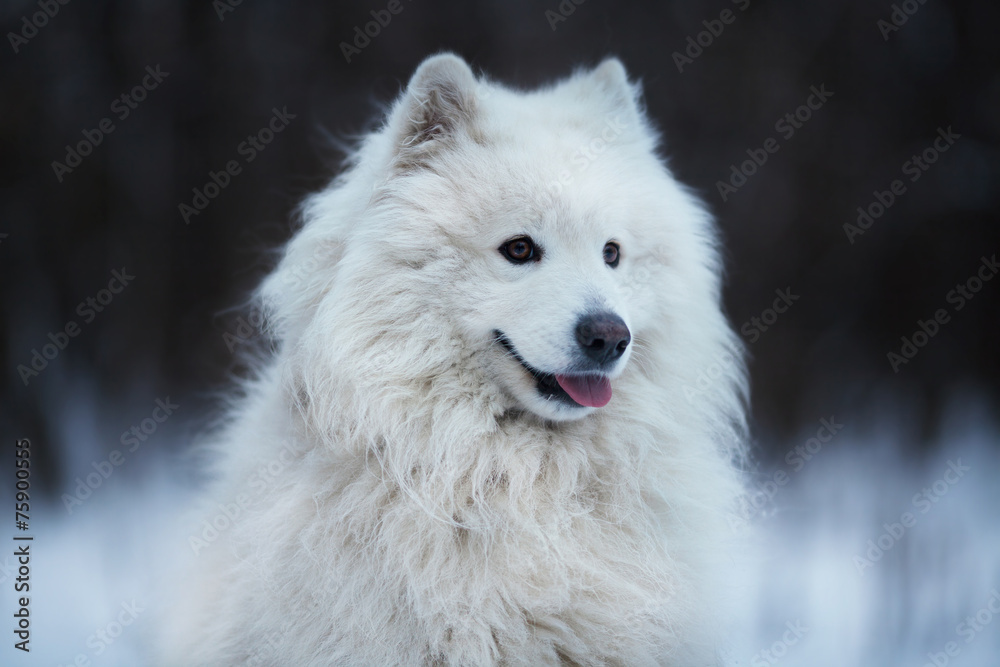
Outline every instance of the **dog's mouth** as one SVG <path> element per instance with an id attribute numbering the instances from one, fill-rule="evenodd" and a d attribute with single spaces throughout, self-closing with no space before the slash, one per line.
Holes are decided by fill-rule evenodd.
<path id="1" fill-rule="evenodd" d="M 525 361 L 508 338 L 500 330 L 494 330 L 494 338 L 535 379 L 537 391 L 547 400 L 558 400 L 575 407 L 602 407 L 609 402 L 612 394 L 609 377 L 601 373 L 569 374 L 557 374 L 545 372 L 533 367 Z"/>

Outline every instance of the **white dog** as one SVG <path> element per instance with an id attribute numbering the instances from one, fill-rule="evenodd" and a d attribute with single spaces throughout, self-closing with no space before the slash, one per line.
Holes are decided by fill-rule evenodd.
<path id="1" fill-rule="evenodd" d="M 304 204 L 302 226 L 259 292 L 277 348 L 218 437 L 219 476 L 190 542 L 196 556 L 166 629 L 162 663 L 176 666 L 319 665 L 708 665 L 716 662 L 715 631 L 723 612 L 712 593 L 713 563 L 721 559 L 740 492 L 746 386 L 741 347 L 720 309 L 720 264 L 712 219 L 656 156 L 657 139 L 620 62 L 612 59 L 548 88 L 522 93 L 476 77 L 464 60 L 446 53 L 421 64 L 381 129 L 364 139 L 343 176 Z"/>

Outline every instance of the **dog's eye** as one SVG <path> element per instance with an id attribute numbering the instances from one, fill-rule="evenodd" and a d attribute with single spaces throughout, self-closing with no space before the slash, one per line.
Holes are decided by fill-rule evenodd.
<path id="1" fill-rule="evenodd" d="M 620 258 L 619 254 L 620 248 L 618 244 L 614 242 L 608 242 L 604 247 L 603 252 L 603 256 L 605 263 L 613 268 L 617 267 Z"/>
<path id="2" fill-rule="evenodd" d="M 540 258 L 540 254 L 531 238 L 527 236 L 520 236 L 506 241 L 499 249 L 502 254 L 512 263 L 519 264 L 532 260 L 536 260 Z"/>

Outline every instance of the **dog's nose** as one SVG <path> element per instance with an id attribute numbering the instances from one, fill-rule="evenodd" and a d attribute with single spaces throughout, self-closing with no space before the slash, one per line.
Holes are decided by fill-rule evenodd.
<path id="1" fill-rule="evenodd" d="M 630 333 L 624 321 L 617 315 L 607 312 L 585 315 L 580 318 L 576 327 L 576 338 L 585 355 L 590 359 L 600 364 L 609 363 L 617 359 L 623 354 L 630 342 L 631 338 Z"/>

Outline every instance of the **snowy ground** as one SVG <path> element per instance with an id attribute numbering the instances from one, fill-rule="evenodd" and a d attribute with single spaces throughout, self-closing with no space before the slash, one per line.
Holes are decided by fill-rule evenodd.
<path id="1" fill-rule="evenodd" d="M 756 532 L 749 560 L 742 567 L 732 611 L 740 623 L 727 658 L 730 665 L 837 666 L 994 666 L 1000 653 L 1000 435 L 989 414 L 971 405 L 951 411 L 928 457 L 905 456 L 898 424 L 862 432 L 849 423 L 826 443 L 813 442 L 809 460 L 796 454 L 760 474 Z M 144 664 L 142 649 L 155 622 L 154 572 L 170 571 L 165 558 L 171 540 L 187 540 L 175 530 L 177 507 L 190 495 L 171 478 L 166 465 L 145 465 L 142 474 L 111 479 L 70 516 L 62 504 L 34 510 L 32 557 L 32 636 L 30 656 L 14 650 L 9 628 L 0 653 L 2 665 L 80 665 L 137 667 Z M 0 591 L 5 617 L 13 607 L 14 558 L 6 548 L 0 559 Z M 782 450 L 793 452 L 815 435 L 815 426 Z"/>
<path id="2" fill-rule="evenodd" d="M 1000 655 L 1000 433 L 986 413 L 963 407 L 949 413 L 943 435 L 925 460 L 900 455 L 900 444 L 893 437 L 900 429 L 862 435 L 846 427 L 797 471 L 784 464 L 789 479 L 764 509 L 739 618 L 746 620 L 730 660 L 733 665 L 834 666 L 993 666 Z M 789 451 L 813 435 L 805 434 L 800 443 L 790 443 Z"/>

